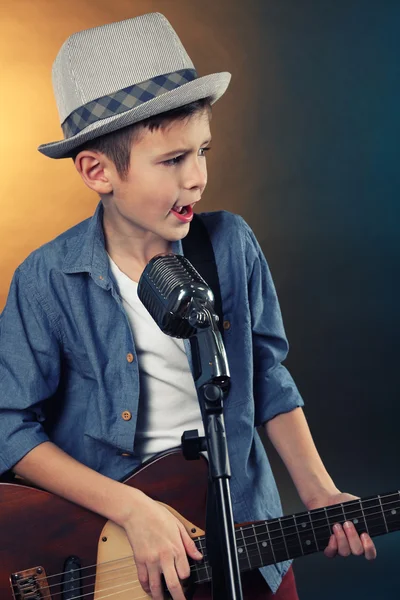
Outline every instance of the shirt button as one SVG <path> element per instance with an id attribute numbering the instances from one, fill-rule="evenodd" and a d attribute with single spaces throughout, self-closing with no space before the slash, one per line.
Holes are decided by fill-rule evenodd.
<path id="1" fill-rule="evenodd" d="M 126 410 L 127 411 L 123 411 L 121 415 L 123 419 L 123 420 L 128 421 L 132 418 L 132 416 L 131 412 Z"/>
<path id="2" fill-rule="evenodd" d="M 223 327 L 225 330 L 229 330 L 231 326 L 231 325 L 230 321 L 226 320 L 224 321 L 223 322 Z"/>
<path id="3" fill-rule="evenodd" d="M 128 353 L 126 356 L 127 361 L 130 363 L 132 363 L 134 361 L 134 357 L 132 353 Z"/>

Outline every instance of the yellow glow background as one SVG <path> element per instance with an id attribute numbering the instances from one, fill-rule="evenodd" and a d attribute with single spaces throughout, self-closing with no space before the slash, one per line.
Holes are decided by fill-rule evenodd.
<path id="1" fill-rule="evenodd" d="M 226 16 L 229 12 L 213 2 L 157 1 L 98 0 L 94 2 L 87 0 L 2 0 L 0 28 L 1 81 L 0 110 L 0 158 L 2 182 L 0 228 L 1 249 L 0 256 L 0 311 L 4 308 L 13 272 L 31 251 L 93 213 L 98 200 L 97 196 L 87 189 L 76 172 L 71 159 L 55 160 L 45 157 L 36 150 L 40 144 L 63 139 L 51 82 L 51 67 L 60 47 L 69 35 L 80 30 L 156 11 L 162 12 L 172 23 L 193 61 L 200 76 L 217 71 L 230 71 L 233 75 L 230 87 L 224 97 L 215 105 L 212 129 L 216 150 L 208 154 L 209 184 L 201 209 L 206 210 L 222 208 L 220 199 L 227 193 L 226 177 L 230 178 L 230 157 L 241 150 L 246 123 L 242 115 L 244 96 L 237 91 L 244 85 L 251 96 L 255 81 L 243 66 L 246 59 L 236 35 L 239 26 L 246 26 L 244 11 Z M 229 180 L 237 193 L 240 173 L 236 173 L 237 181 Z M 254 29 L 250 17 L 246 29 L 249 33 Z M 220 151 L 226 147 L 226 160 Z M 240 210 L 231 203 L 230 210 Z M 238 121 L 232 129 L 232 118 Z M 212 174 L 213 164 L 219 168 Z"/>

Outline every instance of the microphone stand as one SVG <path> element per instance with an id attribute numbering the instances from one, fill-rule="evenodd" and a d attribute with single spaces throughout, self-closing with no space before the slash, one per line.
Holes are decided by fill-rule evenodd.
<path id="1" fill-rule="evenodd" d="M 197 331 L 190 339 L 193 361 L 195 383 L 204 426 L 205 438 L 199 438 L 197 431 L 184 432 L 182 439 L 183 453 L 187 459 L 199 458 L 199 451 L 206 446 L 209 463 L 209 479 L 207 501 L 206 530 L 206 548 L 212 571 L 212 599 L 217 600 L 243 600 L 239 565 L 229 483 L 231 474 L 223 414 L 223 399 L 228 394 L 230 383 L 229 369 L 221 335 L 217 326 L 218 316 L 213 312 L 212 305 L 202 303 L 196 298 L 192 298 L 187 311 L 189 324 Z M 193 440 L 193 433 L 198 435 Z M 196 449 L 194 455 L 193 445 Z"/>

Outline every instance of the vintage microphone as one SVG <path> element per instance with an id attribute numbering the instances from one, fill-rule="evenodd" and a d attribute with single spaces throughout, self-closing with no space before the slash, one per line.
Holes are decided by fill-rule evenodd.
<path id="1" fill-rule="evenodd" d="M 243 600 L 229 482 L 231 476 L 223 413 L 223 400 L 229 392 L 230 380 L 229 368 L 221 334 L 218 328 L 218 317 L 214 310 L 214 296 L 211 289 L 189 261 L 183 256 L 170 253 L 154 256 L 144 270 L 138 283 L 138 297 L 163 332 L 173 337 L 189 339 L 191 345 L 193 362 L 193 373 L 204 426 L 206 447 L 208 452 L 210 483 L 207 504 L 207 524 L 206 541 L 208 554 L 212 568 L 212 597 L 216 599 Z M 197 444 L 199 449 L 202 441 L 197 435 Z"/>
<path id="2" fill-rule="evenodd" d="M 222 386 L 225 395 L 229 388 L 229 369 L 226 354 L 221 335 L 218 328 L 219 317 L 214 310 L 214 297 L 213 292 L 188 259 L 180 255 L 170 253 L 160 254 L 152 258 L 144 270 L 138 284 L 138 296 L 152 317 L 163 332 L 172 337 L 189 339 L 192 349 L 194 376 L 196 386 L 200 387 L 210 380 Z"/>
<path id="3" fill-rule="evenodd" d="M 213 293 L 204 280 L 189 261 L 184 256 L 168 253 L 158 255 L 152 258 L 142 273 L 138 286 L 138 296 L 151 315 L 163 332 L 173 337 L 188 338 L 195 334 L 195 329 L 189 324 L 187 310 L 193 297 L 202 303 L 213 307 L 214 303 Z"/>

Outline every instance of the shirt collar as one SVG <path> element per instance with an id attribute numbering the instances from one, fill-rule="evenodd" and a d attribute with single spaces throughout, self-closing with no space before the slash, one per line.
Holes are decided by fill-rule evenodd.
<path id="1" fill-rule="evenodd" d="M 97 206 L 94 214 L 88 221 L 88 225 L 84 232 L 75 238 L 75 243 L 70 249 L 64 260 L 62 270 L 66 273 L 88 272 L 101 287 L 109 288 L 111 284 L 109 259 L 105 247 L 105 241 L 103 227 L 103 218 L 104 210 L 101 200 Z M 183 251 L 182 240 L 172 242 L 172 252 L 176 254 L 183 255 Z"/>

